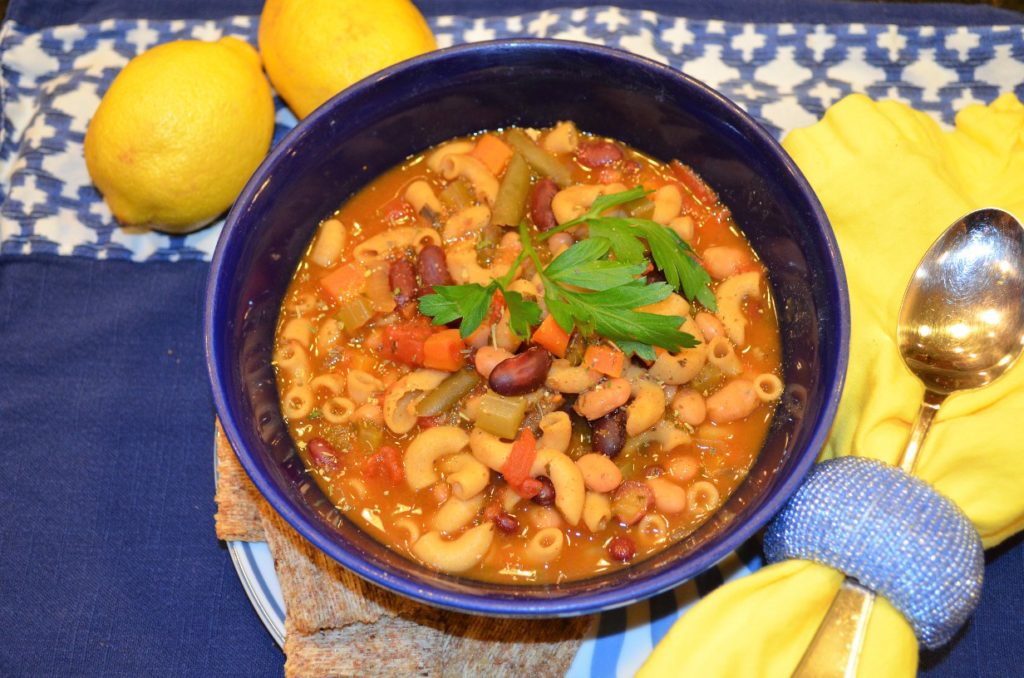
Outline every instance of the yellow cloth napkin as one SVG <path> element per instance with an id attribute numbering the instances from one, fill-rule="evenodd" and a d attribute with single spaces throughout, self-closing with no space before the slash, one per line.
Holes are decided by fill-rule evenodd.
<path id="1" fill-rule="evenodd" d="M 957 115 L 955 131 L 945 132 L 931 117 L 898 102 L 874 102 L 862 95 L 850 95 L 831 107 L 820 122 L 789 134 L 782 144 L 804 172 L 821 201 L 836 233 L 849 282 L 852 322 L 850 364 L 837 418 L 822 458 L 853 454 L 894 462 L 904 448 L 923 388 L 902 364 L 896 345 L 895 329 L 903 291 L 922 254 L 949 224 L 972 209 L 996 205 L 1024 218 L 1024 105 L 1007 93 L 988 106 L 972 105 Z M 842 581 L 841 573 L 807 561 L 785 561 L 724 586 L 696 605 L 675 624 L 639 672 L 639 676 L 790 676 Z M 1024 528 L 1024 449 L 1019 436 L 1024 415 L 1024 366 L 1018 364 L 1001 380 L 986 389 L 955 395 L 942 406 L 922 451 L 915 473 L 958 504 L 975 524 L 988 548 Z M 879 598 L 870 621 L 859 676 L 913 676 L 917 666 L 917 642 L 907 622 L 885 601 Z"/>

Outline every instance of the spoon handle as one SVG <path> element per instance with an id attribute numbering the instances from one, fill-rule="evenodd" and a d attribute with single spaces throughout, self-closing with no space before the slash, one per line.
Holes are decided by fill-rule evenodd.
<path id="1" fill-rule="evenodd" d="M 932 423 L 941 405 L 948 396 L 926 388 L 922 403 L 915 419 L 909 440 L 902 454 L 897 460 L 897 465 L 908 474 L 912 474 L 917 462 L 919 452 Z"/>
<path id="2" fill-rule="evenodd" d="M 852 578 L 847 577 L 832 602 L 815 635 L 794 672 L 794 678 L 855 678 L 875 594 Z M 919 452 L 936 414 L 948 395 L 926 389 L 907 444 L 897 463 L 904 472 L 911 474 L 916 464 Z"/>
<path id="3" fill-rule="evenodd" d="M 794 678 L 825 678 L 839 676 L 855 678 L 858 662 L 875 596 L 873 592 L 859 584 L 855 579 L 847 577 L 832 602 L 816 633 L 793 674 Z"/>

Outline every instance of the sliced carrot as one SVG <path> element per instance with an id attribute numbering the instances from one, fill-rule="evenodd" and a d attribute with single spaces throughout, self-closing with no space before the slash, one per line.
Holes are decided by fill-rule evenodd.
<path id="1" fill-rule="evenodd" d="M 351 263 L 347 263 L 339 266 L 329 274 L 320 279 L 321 290 L 331 300 L 339 300 L 350 299 L 363 292 L 366 284 L 366 277 L 365 270 L 360 266 Z"/>
<path id="2" fill-rule="evenodd" d="M 625 361 L 625 357 L 623 352 L 612 347 L 601 345 L 592 345 L 587 348 L 582 362 L 589 368 L 616 379 L 621 376 Z"/>
<path id="3" fill-rule="evenodd" d="M 535 495 L 540 483 L 532 495 L 524 494 L 523 487 L 527 480 L 532 480 L 529 473 L 536 458 L 536 439 L 531 429 L 525 428 L 513 444 L 509 455 L 501 469 L 501 473 L 508 484 L 521 496 L 528 498 Z"/>
<path id="4" fill-rule="evenodd" d="M 512 149 L 504 142 L 493 134 L 484 134 L 477 142 L 470 155 L 481 161 L 495 176 L 500 175 L 513 154 Z"/>
<path id="5" fill-rule="evenodd" d="M 452 372 L 460 369 L 465 365 L 464 345 L 458 330 L 448 329 L 428 336 L 423 344 L 423 363 L 424 367 Z"/>
<path id="6" fill-rule="evenodd" d="M 343 353 L 344 359 L 347 360 L 347 368 L 350 370 L 356 370 L 372 372 L 376 366 L 377 362 L 374 357 L 363 352 L 352 349 L 345 349 Z"/>
<path id="7" fill-rule="evenodd" d="M 568 333 L 559 326 L 553 315 L 548 315 L 540 325 L 534 332 L 531 338 L 532 342 L 542 346 L 558 358 L 564 358 L 566 353 L 570 337 Z"/>

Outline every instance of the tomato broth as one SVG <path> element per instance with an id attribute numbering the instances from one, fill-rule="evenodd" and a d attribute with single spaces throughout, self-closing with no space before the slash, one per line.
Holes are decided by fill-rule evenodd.
<path id="1" fill-rule="evenodd" d="M 640 561 L 685 537 L 714 513 L 743 480 L 762 446 L 782 389 L 780 340 L 775 308 L 763 265 L 711 187 L 681 161 L 659 162 L 615 140 L 587 135 L 565 121 L 545 130 L 509 128 L 452 140 L 416 155 L 371 182 L 322 222 L 285 295 L 277 330 L 274 361 L 285 420 L 308 471 L 335 505 L 374 538 L 435 570 L 501 583 L 549 583 L 587 578 Z"/>

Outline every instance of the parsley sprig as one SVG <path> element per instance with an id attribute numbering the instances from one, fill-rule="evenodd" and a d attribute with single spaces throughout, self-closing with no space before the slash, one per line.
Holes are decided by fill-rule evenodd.
<path id="1" fill-rule="evenodd" d="M 590 238 L 607 238 L 611 243 L 611 249 L 619 261 L 630 263 L 646 261 L 648 247 L 655 266 L 664 273 L 667 282 L 690 300 L 696 300 L 712 311 L 716 310 L 715 299 L 709 288 L 710 276 L 700 265 L 692 248 L 672 230 L 650 220 L 633 217 L 602 216 L 603 212 L 643 197 L 649 193 L 639 186 L 630 190 L 598 197 L 584 214 L 542 234 L 539 239 L 544 240 L 557 233 L 585 223 L 589 228 Z"/>
<path id="2" fill-rule="evenodd" d="M 435 326 L 460 320 L 460 335 L 465 338 L 475 331 L 487 316 L 495 293 L 500 290 L 508 309 L 511 329 L 519 336 L 528 336 L 530 327 L 540 322 L 540 306 L 508 288 L 521 262 L 530 257 L 543 284 L 545 305 L 560 327 L 569 333 L 575 327 L 585 334 L 596 333 L 617 343 L 623 351 L 653 361 L 655 345 L 673 352 L 697 345 L 696 337 L 678 330 L 683 318 L 642 312 L 634 309 L 664 300 L 675 290 L 713 310 L 716 302 L 707 285 L 711 280 L 697 261 L 692 249 L 671 230 L 652 221 L 631 217 L 602 216 L 602 212 L 643 197 L 647 193 L 642 187 L 599 197 L 583 215 L 536 237 L 542 242 L 552 235 L 586 222 L 590 237 L 574 244 L 544 267 L 525 224 L 518 226 L 523 249 L 506 274 L 486 286 L 475 284 L 434 287 L 434 293 L 420 298 L 420 311 L 433 319 Z M 647 284 L 640 276 L 648 269 L 648 258 L 665 274 L 666 282 Z"/>

